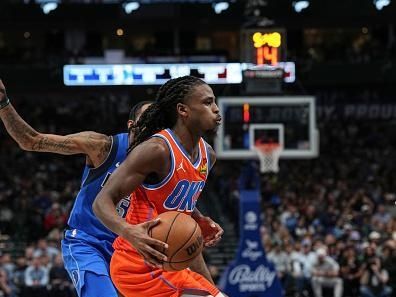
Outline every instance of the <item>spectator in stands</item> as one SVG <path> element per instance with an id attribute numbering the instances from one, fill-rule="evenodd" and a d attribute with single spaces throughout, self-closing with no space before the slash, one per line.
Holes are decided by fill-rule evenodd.
<path id="1" fill-rule="evenodd" d="M 342 297 L 343 289 L 343 282 L 339 275 L 339 271 L 340 267 L 336 261 L 327 255 L 327 250 L 323 246 L 316 251 L 317 255 L 317 258 L 312 267 L 312 286 L 315 297 L 322 297 L 323 295 L 322 288 L 327 287 L 334 289 L 333 297 Z"/>
<path id="2" fill-rule="evenodd" d="M 310 233 L 314 233 L 314 229 L 313 231 L 311 226 L 311 230 L 309 230 L 309 226 L 307 226 L 306 222 L 305 217 L 301 216 L 298 220 L 296 228 L 294 234 L 295 232 L 296 237 L 301 238 L 302 238 Z"/>
<path id="3" fill-rule="evenodd" d="M 10 285 L 9 284 L 9 280 L 7 274 L 5 270 L 0 268 L 0 297 L 8 297 L 12 296 L 12 290 Z"/>
<path id="4" fill-rule="evenodd" d="M 59 249 L 56 248 L 48 245 L 48 243 L 46 239 L 39 239 L 37 243 L 37 246 L 34 252 L 33 256 L 39 256 L 44 255 L 48 256 L 50 260 L 52 260 L 60 253 Z"/>
<path id="5" fill-rule="evenodd" d="M 13 274 L 15 269 L 15 265 L 12 260 L 11 255 L 10 253 L 5 253 L 1 256 L 0 267 L 7 272 L 8 279 L 12 279 L 13 278 Z"/>
<path id="6" fill-rule="evenodd" d="M 340 274 L 343 280 L 344 284 L 344 297 L 353 297 L 358 296 L 359 293 L 360 279 L 362 275 L 361 263 L 356 256 L 356 252 L 353 246 L 349 246 L 345 248 L 342 254 L 340 263 L 341 265 L 341 272 Z"/>
<path id="7" fill-rule="evenodd" d="M 9 234 L 12 232 L 12 221 L 14 217 L 14 213 L 13 211 L 5 200 L 1 199 L 2 197 L 0 192 L 0 221 L 1 229 L 4 233 Z"/>
<path id="8" fill-rule="evenodd" d="M 384 247 L 382 251 L 382 261 L 384 268 L 388 273 L 389 275 L 389 281 L 388 283 L 391 287 L 393 292 L 396 292 L 396 242 L 394 242 L 390 240 L 390 241 L 386 242 Z"/>
<path id="9" fill-rule="evenodd" d="M 373 224 L 381 223 L 382 224 L 387 224 L 392 218 L 391 214 L 388 212 L 383 204 L 379 204 L 377 207 L 377 210 L 375 214 L 373 215 L 372 220 Z"/>
<path id="10" fill-rule="evenodd" d="M 46 287 L 49 282 L 48 273 L 48 269 L 40 264 L 40 256 L 34 256 L 31 265 L 28 266 L 25 271 L 26 295 L 30 297 L 43 297 L 47 296 L 47 292 Z"/>
<path id="11" fill-rule="evenodd" d="M 14 284 L 13 281 L 15 266 L 14 262 L 12 261 L 11 254 L 9 253 L 4 253 L 0 258 L 0 269 L 5 272 L 6 276 L 7 284 L 11 291 L 11 293 L 9 293 L 9 296 L 13 297 L 15 294 L 16 289 Z"/>
<path id="12" fill-rule="evenodd" d="M 67 221 L 67 217 L 63 212 L 59 203 L 53 203 L 50 209 L 45 216 L 44 221 L 44 228 L 48 231 L 49 231 L 56 227 L 60 228 L 64 227 Z"/>
<path id="13" fill-rule="evenodd" d="M 40 262 L 41 266 L 45 267 L 48 271 L 49 271 L 53 264 L 53 260 L 46 254 L 42 254 L 38 257 L 40 258 Z"/>
<path id="14" fill-rule="evenodd" d="M 361 285 L 360 288 L 360 292 L 362 297 L 390 297 L 392 293 L 392 288 L 387 285 L 389 280 L 389 276 L 388 271 L 382 268 L 381 261 L 378 257 L 372 257 L 367 263 L 364 267 L 362 276 L 360 281 Z"/>
<path id="15" fill-rule="evenodd" d="M 380 245 L 381 235 L 380 233 L 376 231 L 372 231 L 368 236 L 370 245 L 376 252 L 378 246 Z"/>
<path id="16" fill-rule="evenodd" d="M 310 291 L 310 282 L 312 274 L 311 275 L 312 270 L 312 266 L 316 259 L 316 254 L 312 250 L 312 245 L 310 239 L 304 239 L 301 244 L 302 252 L 297 250 L 293 258 L 293 262 L 292 274 L 295 280 L 296 285 L 298 294 L 302 296 L 308 296 Z"/>
<path id="17" fill-rule="evenodd" d="M 298 263 L 298 257 L 301 246 L 298 242 L 294 243 L 288 242 L 285 246 L 285 250 L 287 262 L 286 266 L 287 268 L 287 281 L 284 287 L 283 288 L 285 291 L 285 296 L 297 296 L 300 292 L 297 291 L 297 285 L 296 280 L 295 269 L 294 265 Z M 300 270 L 300 267 L 296 268 Z"/>
<path id="18" fill-rule="evenodd" d="M 375 250 L 373 246 L 373 245 L 368 242 L 364 242 L 362 245 L 364 253 L 363 254 L 363 261 L 366 263 L 370 261 L 370 260 L 376 256 L 375 254 Z"/>
<path id="19" fill-rule="evenodd" d="M 25 271 L 27 267 L 26 262 L 26 258 L 24 257 L 18 257 L 16 261 L 16 266 L 14 272 L 13 282 L 15 286 L 18 296 L 25 296 L 25 291 L 24 293 L 25 287 Z"/>
<path id="20" fill-rule="evenodd" d="M 25 257 L 27 265 L 31 265 L 30 264 L 33 259 L 33 257 L 35 250 L 34 246 L 30 245 L 25 248 Z"/>
<path id="21" fill-rule="evenodd" d="M 288 271 L 288 256 L 286 252 L 284 250 L 281 244 L 275 242 L 271 251 L 267 254 L 267 259 L 273 263 L 278 277 L 281 282 L 283 288 L 285 288 L 289 285 L 287 283 L 289 278 Z"/>
<path id="22" fill-rule="evenodd" d="M 50 270 L 49 273 L 50 296 L 63 297 L 69 297 L 73 296 L 74 289 L 73 285 L 70 281 L 68 274 L 63 265 L 63 260 L 60 254 L 55 257 L 53 265 Z"/>

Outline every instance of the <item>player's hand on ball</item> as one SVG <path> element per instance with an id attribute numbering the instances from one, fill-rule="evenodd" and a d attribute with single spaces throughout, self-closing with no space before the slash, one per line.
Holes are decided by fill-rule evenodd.
<path id="1" fill-rule="evenodd" d="M 222 234 L 223 236 L 224 231 L 221 227 L 220 225 L 215 222 L 209 217 L 202 217 L 197 220 L 196 220 L 201 229 L 205 247 L 210 247 L 215 246 L 221 239 Z"/>
<path id="2" fill-rule="evenodd" d="M 123 237 L 130 242 L 137 251 L 145 260 L 148 264 L 154 267 L 161 268 L 163 261 L 167 261 L 167 256 L 159 251 L 164 251 L 168 248 L 167 244 L 154 238 L 150 237 L 148 233 L 150 228 L 151 228 L 158 224 L 160 220 L 156 219 L 147 222 L 135 225 L 130 225 L 127 230 L 125 230 Z"/>

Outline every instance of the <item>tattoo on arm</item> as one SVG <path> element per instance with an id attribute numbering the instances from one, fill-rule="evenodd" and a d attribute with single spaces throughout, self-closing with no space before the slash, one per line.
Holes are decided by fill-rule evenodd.
<path id="1" fill-rule="evenodd" d="M 10 135 L 19 145 L 23 147 L 27 145 L 31 139 L 39 134 L 36 130 L 35 130 L 29 125 L 20 117 L 12 106 L 12 105 L 7 106 L 7 110 L 0 114 L 2 120 L 5 126 L 7 131 Z"/>
<path id="2" fill-rule="evenodd" d="M 50 137 L 44 136 L 32 143 L 31 150 L 36 151 L 48 151 L 61 153 L 70 154 L 74 153 L 74 152 L 70 146 L 72 142 L 72 137 L 66 137 L 66 139 L 61 141 L 54 141 L 49 138 Z"/>
<path id="3" fill-rule="evenodd" d="M 48 151 L 63 154 L 69 154 L 84 153 L 92 160 L 95 166 L 102 163 L 106 158 L 111 148 L 112 140 L 111 142 L 111 137 L 101 134 L 87 131 L 88 132 L 83 132 L 66 136 L 54 136 L 50 137 L 44 134 L 33 143 L 31 149 L 35 151 Z"/>
<path id="4" fill-rule="evenodd" d="M 107 157 L 112 145 L 111 137 L 98 133 L 90 131 L 82 132 L 65 136 L 58 135 L 44 134 L 39 133 L 21 118 L 11 104 L 9 106 L 0 111 L 0 117 L 4 124 L 8 133 L 19 145 L 22 149 L 41 152 L 49 152 L 68 155 L 82 153 L 87 155 L 95 165 L 101 164 Z"/>
<path id="5" fill-rule="evenodd" d="M 112 142 L 111 137 L 107 137 L 107 141 L 101 146 L 100 146 L 97 157 L 97 158 L 102 161 L 99 163 L 102 163 L 107 157 L 110 151 L 112 146 Z"/>

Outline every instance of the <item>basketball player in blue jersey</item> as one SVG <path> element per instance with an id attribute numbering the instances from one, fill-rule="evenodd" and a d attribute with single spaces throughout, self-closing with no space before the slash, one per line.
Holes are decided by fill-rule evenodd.
<path id="1" fill-rule="evenodd" d="M 133 139 L 133 126 L 140 116 L 151 103 L 147 101 L 139 103 L 133 107 L 130 113 L 128 124 L 129 133 L 125 133 L 109 136 L 91 131 L 87 131 L 64 136 L 49 134 L 43 134 L 36 131 L 21 118 L 11 104 L 3 84 L 0 78 L 0 117 L 4 124 L 7 131 L 23 150 L 41 152 L 48 152 L 66 155 L 79 154 L 86 154 L 86 164 L 82 178 L 81 187 L 76 199 L 68 221 L 68 225 L 62 245 L 62 251 L 65 267 L 73 281 L 79 297 L 114 297 L 118 296 L 109 275 L 109 263 L 113 251 L 112 244 L 116 236 L 101 223 L 94 215 L 92 209 L 93 201 L 112 173 L 126 157 L 127 148 Z M 196 218 L 207 238 L 206 245 L 210 246 L 215 244 L 220 240 L 223 230 L 219 225 L 197 211 Z M 152 253 L 152 246 L 159 248 L 165 248 L 166 244 L 147 236 L 147 230 L 158 223 L 158 219 L 135 226 L 135 236 L 142 244 L 143 248 Z M 210 275 L 202 258 L 195 262 L 193 269 L 210 279 Z M 117 211 L 120 216 L 124 216 L 129 205 L 129 200 L 127 196 L 118 203 Z"/>

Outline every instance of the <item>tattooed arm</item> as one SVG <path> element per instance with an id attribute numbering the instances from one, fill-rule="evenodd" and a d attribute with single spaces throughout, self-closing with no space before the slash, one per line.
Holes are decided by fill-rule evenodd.
<path id="1" fill-rule="evenodd" d="M 7 131 L 10 135 L 19 145 L 23 150 L 41 152 L 48 152 L 66 155 L 77 154 L 85 154 L 87 157 L 87 162 L 92 166 L 97 167 L 105 160 L 111 148 L 112 141 L 110 136 L 90 131 L 82 132 L 65 136 L 50 134 L 44 134 L 37 131 L 22 119 L 11 104 L 0 109 L 0 117 L 4 124 Z M 0 79 L 0 103 L 6 96 L 5 87 Z"/>

